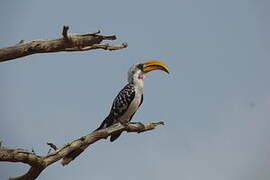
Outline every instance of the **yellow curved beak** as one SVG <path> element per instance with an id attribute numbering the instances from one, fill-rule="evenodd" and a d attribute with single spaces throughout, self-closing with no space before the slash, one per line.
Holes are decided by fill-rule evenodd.
<path id="1" fill-rule="evenodd" d="M 148 60 L 150 61 L 147 61 L 143 63 L 144 65 L 143 70 L 145 73 L 149 72 L 153 70 L 162 70 L 168 73 L 169 75 L 168 65 L 167 65 L 164 63 L 160 61 L 152 60 Z"/>

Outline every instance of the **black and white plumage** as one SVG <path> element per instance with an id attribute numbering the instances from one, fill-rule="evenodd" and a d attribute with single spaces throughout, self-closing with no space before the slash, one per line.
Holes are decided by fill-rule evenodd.
<path id="1" fill-rule="evenodd" d="M 95 131 L 101 129 L 106 128 L 118 122 L 125 123 L 129 122 L 132 118 L 137 110 L 143 102 L 143 90 L 145 74 L 153 70 L 162 70 L 169 73 L 167 65 L 159 61 L 151 60 L 142 63 L 136 64 L 131 67 L 128 72 L 128 83 L 119 93 L 114 100 L 109 114 L 102 123 Z M 63 165 L 67 164 L 74 159 L 81 153 L 85 150 L 83 149 L 77 149 L 64 157 L 62 163 Z M 115 140 L 121 135 L 121 131 L 120 133 L 116 133 L 111 135 L 110 142 Z"/>
<path id="2" fill-rule="evenodd" d="M 132 118 L 136 111 L 142 103 L 143 101 L 143 94 L 139 94 L 140 98 L 138 98 L 138 94 L 136 98 L 136 92 L 134 85 L 134 84 L 129 83 L 121 90 L 114 100 L 109 114 L 102 123 L 101 126 L 97 129 L 100 129 L 108 127 L 118 122 L 125 123 L 129 122 Z M 118 138 L 121 134 L 121 133 L 122 132 L 111 135 L 110 141 L 113 141 Z"/>
<path id="3" fill-rule="evenodd" d="M 106 128 L 114 124 L 119 122 L 124 124 L 130 121 L 134 115 L 137 110 L 143 102 L 143 91 L 145 75 L 148 72 L 157 69 L 163 70 L 168 72 L 168 68 L 165 64 L 158 61 L 147 61 L 143 63 L 136 64 L 131 67 L 128 72 L 128 83 L 118 94 L 114 100 L 109 114 L 102 123 L 96 130 Z M 110 135 L 110 141 L 116 140 L 121 134 L 121 132 Z"/>

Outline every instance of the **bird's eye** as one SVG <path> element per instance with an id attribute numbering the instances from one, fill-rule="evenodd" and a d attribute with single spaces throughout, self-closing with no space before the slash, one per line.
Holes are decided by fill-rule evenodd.
<path id="1" fill-rule="evenodd" d="M 138 64 L 137 67 L 138 69 L 143 70 L 143 64 Z"/>

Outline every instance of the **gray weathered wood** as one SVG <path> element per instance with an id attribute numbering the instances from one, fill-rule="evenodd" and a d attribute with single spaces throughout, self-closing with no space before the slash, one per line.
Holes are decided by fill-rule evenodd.
<path id="1" fill-rule="evenodd" d="M 13 178 L 10 178 L 10 180 L 32 180 L 36 179 L 43 170 L 50 165 L 62 159 L 62 165 L 66 165 L 75 159 L 69 157 L 69 155 L 75 152 L 79 154 L 81 153 L 90 145 L 101 139 L 107 138 L 107 137 L 116 132 L 126 131 L 129 132 L 135 132 L 140 133 L 146 131 L 152 130 L 159 125 L 164 125 L 164 122 L 143 123 L 131 122 L 124 126 L 124 125 L 118 123 L 107 128 L 92 132 L 75 140 L 72 141 L 60 148 L 54 148 L 57 150 L 44 155 L 38 155 L 33 152 L 21 149 L 0 148 L 0 161 L 13 162 L 21 162 L 30 165 L 29 171 L 25 174 L 21 176 Z M 55 146 L 51 142 L 49 147 Z"/>
<path id="2" fill-rule="evenodd" d="M 62 37 L 56 39 L 48 40 L 42 40 L 22 41 L 18 44 L 14 46 L 8 47 L 0 48 L 0 62 L 2 62 L 22 57 L 33 54 L 40 53 L 47 53 L 65 51 L 83 51 L 95 49 L 114 50 L 122 49 L 127 47 L 127 43 L 117 44 L 119 45 L 99 44 L 104 40 L 116 40 L 116 35 L 108 36 L 98 35 L 100 31 L 94 33 L 78 34 L 67 34 L 68 26 L 63 27 Z"/>

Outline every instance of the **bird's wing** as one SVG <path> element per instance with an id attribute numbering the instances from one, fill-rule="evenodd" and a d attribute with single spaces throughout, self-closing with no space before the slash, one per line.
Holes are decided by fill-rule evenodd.
<path id="1" fill-rule="evenodd" d="M 109 114 L 104 120 L 102 123 L 95 131 L 111 126 L 115 121 L 116 120 L 124 114 L 128 109 L 128 108 L 135 96 L 135 89 L 133 84 L 127 84 L 118 94 L 114 100 Z"/>
<path id="2" fill-rule="evenodd" d="M 129 106 L 134 98 L 135 96 L 135 88 L 133 84 L 127 84 L 119 93 L 114 100 L 113 103 L 110 113 L 112 116 L 112 117 L 116 119 L 120 117 L 128 110 Z"/>
<path id="3" fill-rule="evenodd" d="M 111 143 L 112 142 L 116 140 L 121 134 L 123 132 L 119 132 L 119 133 L 112 134 L 110 138 Z M 139 106 L 139 108 L 142 103 L 143 101 L 143 95 L 142 93 L 141 100 Z M 134 116 L 135 112 L 130 116 L 129 120 L 130 122 L 133 116 Z"/>

